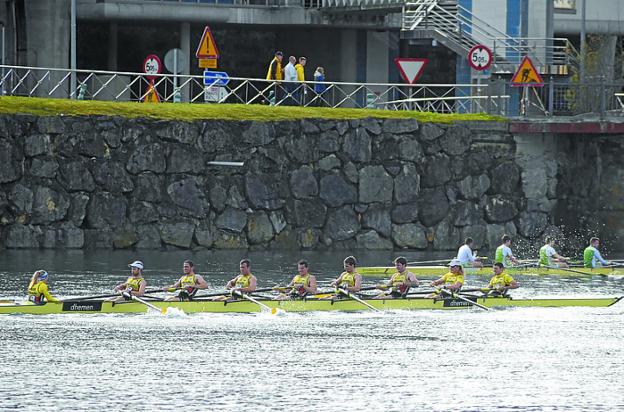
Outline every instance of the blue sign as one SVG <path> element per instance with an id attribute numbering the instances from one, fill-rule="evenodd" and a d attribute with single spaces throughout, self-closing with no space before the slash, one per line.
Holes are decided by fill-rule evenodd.
<path id="1" fill-rule="evenodd" d="M 205 86 L 226 86 L 229 81 L 229 77 L 226 72 L 214 71 L 205 70 L 203 74 L 203 82 Z"/>

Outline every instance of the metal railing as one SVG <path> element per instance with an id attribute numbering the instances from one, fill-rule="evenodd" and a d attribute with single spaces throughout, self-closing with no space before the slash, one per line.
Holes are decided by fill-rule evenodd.
<path id="1" fill-rule="evenodd" d="M 487 85 L 453 84 L 426 84 L 416 85 L 381 83 L 317 82 L 294 83 L 269 81 L 262 79 L 240 78 L 233 77 L 225 84 L 214 83 L 206 85 L 202 75 L 161 75 L 148 76 L 144 73 L 81 70 L 75 71 L 78 82 L 78 88 L 73 92 L 70 87 L 71 70 L 17 66 L 0 66 L 4 73 L 0 81 L 0 89 L 3 95 L 69 98 L 89 100 L 142 101 L 148 97 L 152 88 L 156 91 L 161 102 L 182 101 L 196 103 L 224 103 L 312 106 L 319 106 L 335 108 L 368 108 L 398 110 L 424 110 L 448 113 L 453 112 L 490 112 L 504 115 L 507 111 L 506 103 L 498 96 L 492 96 Z"/>

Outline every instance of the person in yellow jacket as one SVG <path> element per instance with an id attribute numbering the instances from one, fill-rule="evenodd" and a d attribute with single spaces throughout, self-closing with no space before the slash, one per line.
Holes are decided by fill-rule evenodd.
<path id="1" fill-rule="evenodd" d="M 298 62 L 295 66 L 297 77 L 297 83 L 298 81 L 297 89 L 295 95 L 295 99 L 300 106 L 303 103 L 302 96 L 305 96 L 307 93 L 305 82 L 305 66 L 307 61 L 306 57 L 300 57 Z"/>
<path id="2" fill-rule="evenodd" d="M 384 292 L 373 298 L 374 299 L 384 299 L 405 298 L 409 290 L 412 286 L 419 287 L 419 282 L 414 273 L 407 270 L 407 261 L 405 257 L 398 257 L 394 260 L 396 271 L 391 277 L 387 285 L 379 286 L 380 289 L 388 289 L 388 291 Z"/>
<path id="3" fill-rule="evenodd" d="M 131 295 L 139 297 L 143 296 L 147 285 L 143 275 L 144 266 L 142 262 L 137 260 L 129 264 L 131 272 L 131 276 L 126 279 L 126 281 L 115 286 L 114 291 L 122 295 L 109 300 L 116 302 L 121 302 L 130 299 Z"/>
<path id="4" fill-rule="evenodd" d="M 38 270 L 32 275 L 30 283 L 28 287 L 28 299 L 32 302 L 37 305 L 43 305 L 48 302 L 58 302 L 59 300 L 53 297 L 50 293 L 48 287 L 48 273 L 44 270 Z"/>
<path id="5" fill-rule="evenodd" d="M 178 279 L 176 283 L 170 286 L 165 287 L 162 289 L 171 291 L 179 289 L 179 291 L 177 295 L 166 299 L 166 301 L 191 301 L 199 289 L 205 289 L 209 287 L 202 276 L 194 273 L 194 263 L 188 259 L 183 262 L 183 269 L 184 275 Z"/>
<path id="6" fill-rule="evenodd" d="M 491 279 L 487 287 L 490 291 L 491 295 L 496 296 L 506 296 L 508 289 L 515 289 L 519 287 L 518 282 L 514 280 L 512 276 L 504 272 L 504 266 L 501 262 L 496 262 L 493 266 L 494 275 Z"/>
<path id="7" fill-rule="evenodd" d="M 459 292 L 463 286 L 464 282 L 464 277 L 463 268 L 460 259 L 454 259 L 449 263 L 450 271 L 437 280 L 431 282 L 429 286 L 435 287 L 442 286 L 442 288 L 450 293 Z M 441 292 L 435 292 L 425 296 L 425 298 L 432 298 L 436 299 L 441 297 L 443 298 L 445 294 Z"/>
<path id="8" fill-rule="evenodd" d="M 274 57 L 270 63 L 266 77 L 266 80 L 275 81 L 283 81 L 283 69 L 281 64 L 283 57 L 282 51 L 277 51 Z"/>
<path id="9" fill-rule="evenodd" d="M 315 276 L 309 273 L 309 263 L 305 260 L 300 260 L 298 263 L 298 273 L 292 280 L 283 290 L 284 291 L 274 298 L 274 300 L 281 300 L 300 299 L 304 298 L 310 294 L 315 294 L 318 292 L 317 287 L 317 281 Z"/>

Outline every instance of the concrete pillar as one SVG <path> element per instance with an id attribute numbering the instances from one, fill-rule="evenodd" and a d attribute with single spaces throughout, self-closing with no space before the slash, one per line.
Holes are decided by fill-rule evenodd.
<path id="1" fill-rule="evenodd" d="M 348 30 L 342 30 L 340 34 L 340 45 L 339 49 L 335 51 L 340 57 L 340 72 L 338 78 L 332 79 L 335 81 L 350 82 L 354 82 L 357 76 L 356 55 L 357 31 L 352 29 Z"/>
<path id="2" fill-rule="evenodd" d="M 70 40 L 70 0 L 30 0 L 25 3 L 27 47 L 27 65 L 34 66 L 56 68 L 69 68 Z"/>
<path id="3" fill-rule="evenodd" d="M 390 39 L 388 31 L 376 32 L 378 31 L 368 31 L 367 35 L 366 72 L 366 83 L 384 83 L 388 82 L 388 57 L 390 46 Z"/>
<path id="4" fill-rule="evenodd" d="M 190 75 L 190 70 L 191 64 L 197 63 L 194 55 L 194 51 L 192 56 L 191 54 L 190 33 L 190 23 L 181 23 L 180 28 L 180 48 L 188 60 L 186 69 L 179 74 L 184 75 Z M 190 102 L 190 90 L 188 87 L 181 90 L 181 102 Z"/>
<path id="5" fill-rule="evenodd" d="M 116 22 L 110 22 L 109 25 L 109 33 L 108 52 L 108 56 L 107 69 L 110 71 L 118 71 L 118 26 Z"/>

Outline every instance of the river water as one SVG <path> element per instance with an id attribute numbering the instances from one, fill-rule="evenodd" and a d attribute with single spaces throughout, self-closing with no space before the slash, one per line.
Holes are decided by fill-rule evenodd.
<path id="1" fill-rule="evenodd" d="M 514 308 L 484 312 L 480 310 L 361 313 L 245 314 L 143 315 L 13 315 L 0 317 L 0 410 L 284 410 L 371 411 L 468 410 L 624 410 L 624 392 L 620 386 L 624 371 L 624 302 L 608 308 Z M 344 254 L 330 253 L 206 252 L 164 252 L 4 251 L 0 257 L 0 298 L 23 297 L 30 272 L 43 267 L 50 273 L 50 287 L 56 296 L 103 294 L 128 275 L 127 263 L 141 258 L 146 265 L 145 277 L 152 288 L 172 283 L 181 273 L 182 260 L 190 257 L 215 291 L 238 271 L 238 260 L 249 256 L 260 287 L 285 283 L 294 272 L 298 258 L 307 258 L 320 281 L 329 280 L 341 271 Z M 522 287 L 513 296 L 610 296 L 623 294 L 624 279 L 603 277 L 518 276 Z M 393 257 L 390 253 L 367 254 L 359 260 L 362 265 L 388 265 Z M 479 286 L 488 282 L 484 277 L 467 276 L 466 286 Z M 407 260 L 424 256 L 413 254 Z"/>

